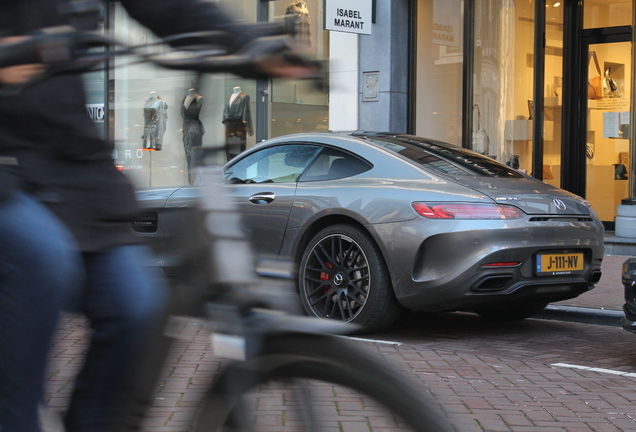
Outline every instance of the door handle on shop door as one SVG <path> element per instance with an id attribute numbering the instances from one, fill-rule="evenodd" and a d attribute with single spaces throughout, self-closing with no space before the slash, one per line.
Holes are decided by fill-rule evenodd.
<path id="1" fill-rule="evenodd" d="M 265 193 L 260 193 L 252 195 L 249 199 L 249 201 L 255 204 L 264 204 L 271 203 L 275 198 L 275 194 L 270 192 L 263 192 Z"/>

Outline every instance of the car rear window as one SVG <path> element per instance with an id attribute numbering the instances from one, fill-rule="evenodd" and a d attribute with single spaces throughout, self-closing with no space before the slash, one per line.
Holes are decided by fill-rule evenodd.
<path id="1" fill-rule="evenodd" d="M 332 148 L 323 148 L 322 152 L 314 160 L 298 181 L 305 182 L 312 181 L 331 180 L 354 176 L 362 173 L 371 169 L 371 165 L 352 155 Z"/>
<path id="2" fill-rule="evenodd" d="M 453 145 L 432 140 L 425 140 L 409 136 L 385 137 L 366 136 L 367 141 L 377 146 L 381 147 L 405 157 L 422 166 L 435 171 L 453 176 L 478 176 L 524 178 L 521 173 L 492 159 Z"/>

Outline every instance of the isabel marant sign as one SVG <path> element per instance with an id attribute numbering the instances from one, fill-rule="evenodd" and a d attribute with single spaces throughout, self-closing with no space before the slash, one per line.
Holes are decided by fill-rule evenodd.
<path id="1" fill-rule="evenodd" d="M 325 0 L 325 30 L 364 34 L 371 34 L 372 14 L 372 0 Z"/>

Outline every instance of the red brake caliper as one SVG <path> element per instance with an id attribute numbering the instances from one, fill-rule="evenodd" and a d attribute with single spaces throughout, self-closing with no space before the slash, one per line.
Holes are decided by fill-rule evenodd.
<path id="1" fill-rule="evenodd" d="M 322 281 L 326 281 L 330 279 L 330 278 L 329 274 L 325 272 L 321 272 L 320 275 L 320 280 Z M 331 287 L 330 286 L 326 286 L 324 291 L 323 292 L 324 294 L 328 293 L 331 289 Z M 324 265 L 330 269 L 334 267 L 328 262 Z"/>

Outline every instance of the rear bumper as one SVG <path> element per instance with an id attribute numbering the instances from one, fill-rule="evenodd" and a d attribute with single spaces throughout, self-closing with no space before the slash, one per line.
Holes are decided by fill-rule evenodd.
<path id="1" fill-rule="evenodd" d="M 429 312 L 479 309 L 487 306 L 496 308 L 529 303 L 548 303 L 570 299 L 592 289 L 601 277 L 601 265 L 604 254 L 603 229 L 599 222 L 528 222 L 524 220 L 501 221 L 457 222 L 432 222 L 419 219 L 400 225 L 373 225 L 377 235 L 387 247 L 385 254 L 397 298 L 405 308 Z M 583 253 L 585 270 L 577 273 L 553 275 L 536 275 L 537 253 Z M 520 264 L 508 267 L 485 267 L 485 265 L 499 262 L 514 262 Z"/>
<path id="2" fill-rule="evenodd" d="M 543 303 L 550 303 L 574 298 L 594 288 L 587 280 L 580 278 L 562 278 L 560 279 L 520 281 L 511 285 L 500 291 L 478 292 L 466 290 L 465 285 L 461 283 L 455 286 L 445 287 L 432 294 L 430 290 L 423 290 L 417 294 L 399 299 L 401 304 L 408 309 L 431 312 L 442 311 L 472 311 L 484 308 L 500 309 L 509 306 Z"/>

